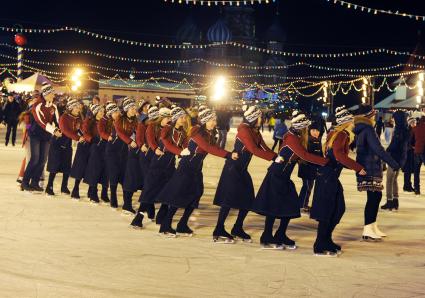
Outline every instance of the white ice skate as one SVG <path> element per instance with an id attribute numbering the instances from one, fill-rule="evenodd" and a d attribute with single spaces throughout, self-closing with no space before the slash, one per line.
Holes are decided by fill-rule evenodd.
<path id="1" fill-rule="evenodd" d="M 378 228 L 377 222 L 376 222 L 372 224 L 372 228 L 376 235 L 377 235 L 381 237 L 385 237 L 388 235 L 384 233 Z"/>
<path id="2" fill-rule="evenodd" d="M 377 235 L 374 231 L 373 226 L 373 224 L 369 224 L 369 225 L 364 226 L 364 228 L 362 236 L 363 241 L 372 242 L 378 242 L 382 240 L 381 236 Z"/>

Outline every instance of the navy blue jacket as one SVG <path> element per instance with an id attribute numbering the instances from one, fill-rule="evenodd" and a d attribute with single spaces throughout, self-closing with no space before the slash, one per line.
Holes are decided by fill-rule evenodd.
<path id="1" fill-rule="evenodd" d="M 393 115 L 395 122 L 395 126 L 392 139 L 387 149 L 387 151 L 396 162 L 399 163 L 400 167 L 404 167 L 406 162 L 408 146 L 409 144 L 410 138 L 406 115 L 403 111 L 396 111 Z"/>
<path id="2" fill-rule="evenodd" d="M 364 167 L 368 177 L 377 177 L 382 178 L 383 176 L 382 160 L 388 164 L 392 168 L 396 170 L 400 168 L 399 164 L 392 158 L 390 154 L 386 152 L 380 143 L 372 122 L 370 119 L 362 116 L 357 116 L 355 119 L 355 126 L 353 131 L 356 135 L 356 142 L 357 154 L 356 161 Z"/>

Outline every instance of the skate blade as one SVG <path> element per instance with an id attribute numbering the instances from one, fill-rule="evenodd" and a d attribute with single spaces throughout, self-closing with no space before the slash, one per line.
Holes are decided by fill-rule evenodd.
<path id="1" fill-rule="evenodd" d="M 367 242 L 380 242 L 383 240 L 379 238 L 374 238 L 369 236 L 362 236 L 362 241 Z"/>
<path id="2" fill-rule="evenodd" d="M 100 203 L 98 202 L 91 201 L 89 202 L 91 206 L 99 206 Z"/>
<path id="3" fill-rule="evenodd" d="M 334 258 L 339 256 L 338 253 L 336 253 L 325 251 L 327 252 L 319 253 L 314 253 L 314 256 L 321 257 L 323 257 Z"/>
<path id="4" fill-rule="evenodd" d="M 139 226 L 133 225 L 130 224 L 130 227 L 135 230 L 142 230 L 143 228 L 143 226 Z"/>
<path id="5" fill-rule="evenodd" d="M 261 249 L 264 250 L 285 250 L 285 247 L 281 245 L 262 245 Z"/>
<path id="6" fill-rule="evenodd" d="M 129 216 L 133 216 L 136 214 L 131 212 L 130 211 L 124 210 L 123 210 L 121 211 L 122 215 Z"/>
<path id="7" fill-rule="evenodd" d="M 296 250 L 298 247 L 295 245 L 283 245 L 284 248 L 288 250 Z"/>
<path id="8" fill-rule="evenodd" d="M 213 243 L 216 244 L 234 244 L 235 242 L 235 240 L 233 239 L 231 239 L 223 237 L 213 237 Z"/>
<path id="9" fill-rule="evenodd" d="M 246 239 L 238 237 L 233 238 L 238 241 L 240 241 L 244 243 L 253 243 L 253 240 L 251 239 Z"/>
<path id="10" fill-rule="evenodd" d="M 178 233 L 177 231 L 177 234 L 178 236 L 190 238 L 193 237 L 194 234 L 192 233 Z"/>
<path id="11" fill-rule="evenodd" d="M 171 238 L 169 239 L 177 238 L 177 235 L 172 233 L 158 233 L 159 236 L 166 238 Z"/>

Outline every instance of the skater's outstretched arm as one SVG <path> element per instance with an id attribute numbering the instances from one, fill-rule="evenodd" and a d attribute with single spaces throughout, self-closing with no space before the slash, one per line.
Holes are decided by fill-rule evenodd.
<path id="1" fill-rule="evenodd" d="M 197 143 L 200 148 L 208 153 L 212 154 L 219 157 L 225 158 L 230 158 L 232 154 L 232 153 L 220 148 L 219 146 L 209 144 L 204 138 L 201 133 L 198 133 L 191 138 Z"/>
<path id="2" fill-rule="evenodd" d="M 291 133 L 287 133 L 284 137 L 283 147 L 284 146 L 288 146 L 294 153 L 296 155 L 300 158 L 308 162 L 316 164 L 323 166 L 327 164 L 328 160 L 328 159 L 309 153 L 301 144 L 299 139 L 295 135 Z"/>
<path id="3" fill-rule="evenodd" d="M 75 141 L 79 141 L 80 137 L 78 134 L 78 130 L 74 127 L 73 126 L 73 122 L 74 120 L 70 116 L 65 113 L 60 117 L 59 126 L 63 134 L 67 137 Z"/>
<path id="4" fill-rule="evenodd" d="M 354 160 L 350 158 L 348 154 L 349 150 L 349 136 L 343 131 L 339 132 L 334 141 L 332 145 L 333 150 L 336 160 L 346 167 L 355 171 L 356 172 L 360 172 L 363 168 L 363 166 L 358 163 Z"/>
<path id="5" fill-rule="evenodd" d="M 238 137 L 242 142 L 245 146 L 247 150 L 256 156 L 263 159 L 270 161 L 276 158 L 277 154 L 276 153 L 271 151 L 267 146 L 260 148 L 254 141 L 254 136 L 250 128 L 246 126 L 240 126 L 238 133 Z M 261 141 L 264 142 L 262 138 L 261 137 Z"/>
<path id="6" fill-rule="evenodd" d="M 183 149 L 179 147 L 172 141 L 171 136 L 173 128 L 169 125 L 167 125 L 162 128 L 160 138 L 165 147 L 166 150 L 174 154 L 175 155 L 180 155 L 182 150 Z"/>

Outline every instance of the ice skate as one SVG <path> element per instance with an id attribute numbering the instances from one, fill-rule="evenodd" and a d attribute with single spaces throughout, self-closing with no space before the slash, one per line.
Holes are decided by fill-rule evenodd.
<path id="1" fill-rule="evenodd" d="M 102 194 L 101 199 L 103 203 L 110 203 L 110 201 L 108 197 L 109 196 L 103 196 Z"/>
<path id="2" fill-rule="evenodd" d="M 393 206 L 395 211 L 398 211 L 399 207 L 399 200 L 398 198 L 394 198 L 393 201 L 394 205 Z"/>
<path id="3" fill-rule="evenodd" d="M 316 241 L 314 244 L 313 251 L 314 249 L 314 254 L 315 256 L 324 257 L 338 257 L 338 255 L 337 251 L 328 244 L 329 245 L 325 245 Z"/>
<path id="4" fill-rule="evenodd" d="M 241 240 L 244 242 L 248 243 L 252 243 L 252 241 L 251 236 L 244 231 L 242 227 L 236 227 L 234 226 L 231 231 L 231 235 L 237 240 Z"/>
<path id="5" fill-rule="evenodd" d="M 177 226 L 176 232 L 178 236 L 191 237 L 193 236 L 193 231 L 189 228 L 187 224 L 183 225 L 179 224 Z"/>
<path id="6" fill-rule="evenodd" d="M 122 214 L 125 215 L 135 215 L 136 213 L 136 211 L 131 207 L 123 206 L 122 210 Z"/>
<path id="7" fill-rule="evenodd" d="M 342 254 L 342 247 L 334 242 L 333 241 L 332 239 L 329 239 L 329 244 L 332 249 L 336 251 L 338 255 Z"/>
<path id="8" fill-rule="evenodd" d="M 364 226 L 364 228 L 362 236 L 362 240 L 368 242 L 378 242 L 382 240 L 381 236 L 377 235 L 374 231 L 373 228 L 373 224 L 369 224 L 369 225 Z"/>
<path id="9" fill-rule="evenodd" d="M 55 196 L 55 194 L 52 187 L 48 187 L 48 189 L 47 187 L 45 191 L 46 195 L 46 196 L 50 197 Z"/>
<path id="10" fill-rule="evenodd" d="M 74 191 L 74 189 L 71 195 L 71 198 L 74 199 L 79 200 L 80 198 L 79 192 L 78 191 Z M 67 194 L 65 191 L 64 193 L 61 189 L 61 193 L 63 194 Z"/>
<path id="11" fill-rule="evenodd" d="M 213 233 L 213 242 L 217 244 L 232 244 L 235 242 L 233 236 L 226 232 L 224 228 L 222 229 L 218 229 L 216 228 Z"/>
<path id="12" fill-rule="evenodd" d="M 34 191 L 33 190 L 33 188 L 29 185 L 24 183 L 23 182 L 20 186 L 21 191 L 30 192 Z"/>
<path id="13" fill-rule="evenodd" d="M 379 236 L 380 237 L 386 237 L 387 235 L 380 230 L 377 224 L 377 222 L 376 222 L 372 224 L 372 228 L 375 234 Z"/>
<path id="14" fill-rule="evenodd" d="M 289 250 L 293 250 L 297 249 L 296 243 L 285 234 L 278 230 L 275 234 L 274 237 L 274 241 L 279 245 L 285 246 L 284 247 L 284 248 Z"/>
<path id="15" fill-rule="evenodd" d="M 135 229 L 141 229 L 143 226 L 143 221 L 144 215 L 142 213 L 138 212 L 137 212 L 136 216 L 135 216 L 130 225 Z"/>
<path id="16" fill-rule="evenodd" d="M 260 238 L 261 248 L 263 250 L 284 250 L 285 248 L 284 246 L 277 243 L 272 235 L 267 236 L 263 234 L 262 235 Z"/>
<path id="17" fill-rule="evenodd" d="M 384 210 L 393 211 L 394 208 L 395 210 L 394 205 L 394 200 L 387 200 L 386 204 L 382 205 L 381 208 L 382 209 Z"/>
<path id="18" fill-rule="evenodd" d="M 37 194 L 41 194 L 44 190 L 43 188 L 37 185 L 29 185 L 29 186 L 32 190 L 31 189 L 32 193 Z"/>
<path id="19" fill-rule="evenodd" d="M 175 238 L 177 237 L 176 232 L 172 227 L 163 227 L 161 226 L 159 233 L 160 236 L 163 236 L 167 238 Z"/>

